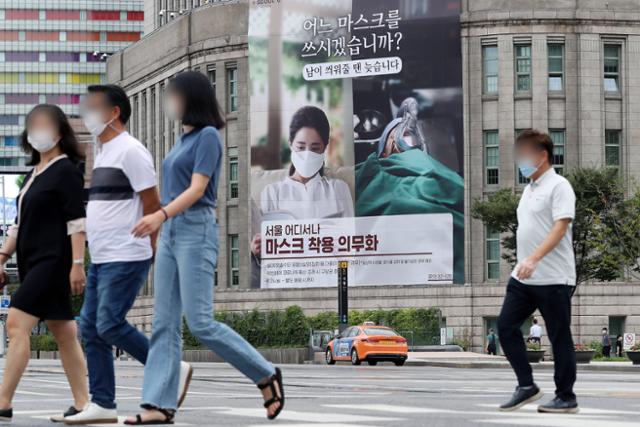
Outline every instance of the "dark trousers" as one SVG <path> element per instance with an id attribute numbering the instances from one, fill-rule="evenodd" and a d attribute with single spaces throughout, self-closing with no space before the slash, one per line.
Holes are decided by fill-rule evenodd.
<path id="1" fill-rule="evenodd" d="M 547 333 L 552 345 L 554 360 L 554 379 L 556 386 L 556 396 L 564 400 L 572 400 L 576 398 L 573 388 L 576 378 L 576 361 L 573 342 L 570 328 L 571 316 L 571 287 L 566 285 L 526 285 L 512 278 L 508 284 L 505 298 L 498 322 L 499 339 L 504 353 L 516 374 L 519 386 L 524 387 L 534 384 L 532 370 L 527 358 L 526 348 L 521 328 L 524 321 L 532 315 L 536 309 L 539 309 L 545 321 Z"/>
<path id="2" fill-rule="evenodd" d="M 610 345 L 608 346 L 603 346 L 603 356 L 607 358 L 610 358 L 611 356 L 611 347 Z"/>

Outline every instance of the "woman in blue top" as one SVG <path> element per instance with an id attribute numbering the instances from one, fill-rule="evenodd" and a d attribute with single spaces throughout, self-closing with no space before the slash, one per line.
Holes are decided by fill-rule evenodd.
<path id="1" fill-rule="evenodd" d="M 245 340 L 225 324 L 215 321 L 213 315 L 214 276 L 218 250 L 218 230 L 216 218 L 216 197 L 222 154 L 222 144 L 219 131 L 224 125 L 212 85 L 203 74 L 196 72 L 185 72 L 172 79 L 168 87 L 166 113 L 172 119 L 181 120 L 184 133 L 163 162 L 163 173 L 161 185 L 162 209 L 142 218 L 132 232 L 137 237 L 149 236 L 163 226 L 155 263 L 155 295 L 153 327 L 149 353 L 145 369 L 142 398 L 143 413 L 126 420 L 127 425 L 172 424 L 177 406 L 177 394 L 181 353 L 181 320 L 184 313 L 190 331 L 203 343 L 257 384 L 262 391 L 269 420 L 275 418 L 283 408 L 284 398 L 281 372 L 271 364 Z"/>

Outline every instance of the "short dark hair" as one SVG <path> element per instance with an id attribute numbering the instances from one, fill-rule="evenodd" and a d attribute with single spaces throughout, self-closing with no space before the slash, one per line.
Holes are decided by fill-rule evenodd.
<path id="1" fill-rule="evenodd" d="M 49 104 L 41 104 L 34 107 L 27 115 L 25 121 L 25 128 L 21 136 L 21 147 L 24 152 L 31 155 L 31 159 L 26 164 L 30 166 L 37 165 L 40 161 L 40 153 L 29 144 L 27 126 L 34 115 L 39 114 L 45 114 L 57 125 L 57 129 L 62 139 L 58 143 L 63 153 L 75 164 L 79 165 L 85 158 L 74 131 L 69 122 L 67 117 L 63 111 L 57 106 Z"/>
<path id="2" fill-rule="evenodd" d="M 118 107 L 120 111 L 119 119 L 123 124 L 127 124 L 132 114 L 132 110 L 130 101 L 125 91 L 119 86 L 111 84 L 107 84 L 103 85 L 92 85 L 88 86 L 87 91 L 90 93 L 103 93 L 106 97 L 108 102 L 111 107 Z"/>
<path id="3" fill-rule="evenodd" d="M 533 321 L 534 324 L 537 324 L 538 322 L 537 318 L 534 318 Z"/>
<path id="4" fill-rule="evenodd" d="M 516 147 L 528 144 L 530 144 L 542 151 L 546 151 L 548 156 L 548 161 L 551 165 L 553 162 L 553 157 L 554 145 L 552 140 L 548 134 L 535 129 L 528 129 L 523 131 L 517 136 L 516 143 Z"/>
<path id="5" fill-rule="evenodd" d="M 289 141 L 293 142 L 295 136 L 299 130 L 306 127 L 314 129 L 320 136 L 325 147 L 329 144 L 330 132 L 330 123 L 324 111 L 318 107 L 312 106 L 305 106 L 296 111 L 291 120 L 289 130 Z"/>
<path id="6" fill-rule="evenodd" d="M 168 89 L 177 93 L 183 98 L 184 104 L 184 113 L 182 119 L 182 124 L 200 128 L 208 126 L 212 126 L 219 130 L 224 128 L 225 122 L 222 115 L 220 107 L 217 101 L 213 87 L 207 76 L 199 72 L 193 71 L 187 71 L 179 74 L 170 80 Z"/>
<path id="7" fill-rule="evenodd" d="M 325 147 L 329 144 L 330 132 L 330 123 L 324 111 L 318 107 L 312 106 L 305 106 L 297 110 L 292 117 L 289 128 L 289 142 L 292 143 L 299 130 L 306 127 L 314 129 L 320 136 Z M 289 175 L 292 176 L 295 172 L 295 168 L 293 164 L 290 165 Z M 324 176 L 324 165 L 319 171 L 320 176 Z"/>

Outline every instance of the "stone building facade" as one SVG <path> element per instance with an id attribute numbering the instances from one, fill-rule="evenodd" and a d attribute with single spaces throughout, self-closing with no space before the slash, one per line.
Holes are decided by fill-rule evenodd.
<path id="1" fill-rule="evenodd" d="M 502 187 L 521 189 L 525 183 L 516 173 L 512 147 L 518 130 L 533 127 L 550 132 L 556 145 L 554 164 L 560 172 L 577 166 L 606 165 L 618 169 L 625 179 L 628 191 L 632 191 L 640 156 L 640 18 L 639 0 L 462 0 L 461 21 L 464 88 L 466 206 Z M 216 308 L 228 310 L 275 309 L 297 304 L 310 313 L 337 309 L 336 289 L 253 290 L 249 289 L 250 169 L 248 138 L 249 121 L 247 24 L 249 1 L 203 3 L 150 32 L 144 39 L 108 59 L 108 80 L 123 85 L 131 96 L 134 111 L 130 131 L 148 145 L 158 167 L 179 134 L 179 127 L 161 114 L 163 90 L 171 76 L 190 68 L 209 74 L 229 123 L 224 131 L 226 153 L 219 192 L 220 249 L 217 275 Z M 469 340 L 476 351 L 482 348 L 487 329 L 495 325 L 510 267 L 500 259 L 499 237 L 466 215 L 466 286 L 397 286 L 353 288 L 350 292 L 350 307 L 354 309 L 416 307 L 438 307 L 457 338 Z M 611 332 L 640 332 L 640 283 L 583 284 L 574 298 L 574 328 L 578 342 L 587 343 L 597 338 L 602 326 L 610 326 Z M 138 302 L 131 319 L 149 329 L 153 310 L 150 286 Z M 146 12 L 155 6 L 147 3 Z"/>

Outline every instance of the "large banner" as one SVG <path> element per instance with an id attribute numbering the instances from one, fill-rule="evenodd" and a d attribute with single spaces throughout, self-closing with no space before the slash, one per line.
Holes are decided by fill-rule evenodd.
<path id="1" fill-rule="evenodd" d="M 337 261 L 349 260 L 349 285 L 389 285 L 464 283 L 464 213 L 462 75 L 459 12 L 460 0 L 259 0 L 252 2 L 249 27 L 251 178 L 252 216 L 252 287 L 280 288 L 337 286 Z"/>

